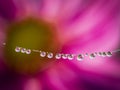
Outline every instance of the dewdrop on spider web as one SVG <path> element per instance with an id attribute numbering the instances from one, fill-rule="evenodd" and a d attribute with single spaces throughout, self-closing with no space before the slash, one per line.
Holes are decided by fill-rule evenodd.
<path id="1" fill-rule="evenodd" d="M 103 52 L 101 56 L 104 57 L 108 56 L 107 55 L 106 52 Z"/>
<path id="2" fill-rule="evenodd" d="M 26 54 L 31 54 L 31 49 L 27 49 L 26 52 Z"/>
<path id="3" fill-rule="evenodd" d="M 21 51 L 21 53 L 26 53 L 26 48 L 22 48 Z"/>
<path id="4" fill-rule="evenodd" d="M 97 52 L 94 53 L 96 57 L 98 54 Z"/>
<path id="5" fill-rule="evenodd" d="M 108 51 L 107 53 L 106 51 L 106 56 L 111 57 L 112 56 L 112 52 Z"/>
<path id="6" fill-rule="evenodd" d="M 49 52 L 47 55 L 48 58 L 53 58 L 53 53 Z"/>
<path id="7" fill-rule="evenodd" d="M 101 56 L 102 56 L 102 52 L 100 52 L 96 55 Z"/>
<path id="8" fill-rule="evenodd" d="M 62 54 L 62 58 L 65 59 L 69 58 L 68 57 L 68 54 Z"/>
<path id="9" fill-rule="evenodd" d="M 21 51 L 21 47 L 16 46 L 18 47 L 15 48 L 15 52 L 20 52 Z"/>
<path id="10" fill-rule="evenodd" d="M 86 53 L 85 56 L 88 56 L 88 53 Z"/>
<path id="11" fill-rule="evenodd" d="M 41 50 L 40 55 L 41 57 L 45 57 L 46 56 L 46 52 L 42 51 Z"/>
<path id="12" fill-rule="evenodd" d="M 55 56 L 56 59 L 60 59 L 62 55 L 59 53 L 58 52 Z"/>
<path id="13" fill-rule="evenodd" d="M 68 60 L 73 60 L 74 59 L 74 55 L 72 54 L 68 54 Z"/>
<path id="14" fill-rule="evenodd" d="M 76 54 L 68 54 L 60 53 L 56 53 L 56 55 L 55 55 L 51 52 L 47 52 L 36 50 L 32 49 L 34 50 L 28 49 L 21 47 L 16 46 L 15 51 L 15 52 L 19 52 L 29 54 L 31 54 L 32 51 L 38 53 L 40 53 L 40 56 L 43 57 L 51 58 L 55 57 L 55 59 L 62 59 L 60 58 L 64 59 L 73 60 L 75 58 Z M 111 57 L 113 53 L 119 52 L 120 50 L 119 48 L 118 50 L 112 51 L 103 52 L 99 52 L 91 53 L 92 54 L 85 53 L 85 55 L 81 54 L 78 54 L 76 58 L 78 61 L 82 61 L 84 58 L 84 56 L 88 56 L 90 59 L 94 59 L 96 56 L 107 57 Z"/>
<path id="15" fill-rule="evenodd" d="M 84 58 L 85 57 L 81 54 L 80 53 L 77 57 L 78 62 L 79 61 L 82 61 Z"/>
<path id="16" fill-rule="evenodd" d="M 94 59 L 95 58 L 95 54 L 93 53 L 89 55 L 89 57 L 90 59 Z"/>

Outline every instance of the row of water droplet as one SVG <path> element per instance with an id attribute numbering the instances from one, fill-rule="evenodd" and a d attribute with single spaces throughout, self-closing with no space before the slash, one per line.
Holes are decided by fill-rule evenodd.
<path id="1" fill-rule="evenodd" d="M 70 54 L 56 53 L 55 55 L 51 52 L 40 51 L 38 50 L 33 50 L 20 47 L 17 46 L 15 49 L 15 52 L 19 52 L 27 54 L 31 54 L 32 50 L 33 52 L 37 52 L 40 53 L 40 57 L 44 57 L 42 58 L 46 57 L 50 59 L 53 58 L 60 60 L 58 59 L 65 59 L 72 60 L 76 58 L 78 61 L 82 61 L 84 58 L 85 57 L 90 57 L 88 58 L 93 59 L 97 56 L 106 57 L 111 57 L 112 56 L 112 52 L 108 51 L 109 52 L 97 52 L 89 54 L 88 53 L 84 54 L 77 54 L 79 55 L 74 54 Z"/>

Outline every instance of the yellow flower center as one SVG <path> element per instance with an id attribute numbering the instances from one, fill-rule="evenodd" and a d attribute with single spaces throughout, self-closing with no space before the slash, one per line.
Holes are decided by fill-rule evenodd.
<path id="1" fill-rule="evenodd" d="M 42 20 L 37 19 L 33 18 L 29 18 L 16 22 L 12 23 L 8 28 L 7 36 L 5 48 L 5 52 L 6 62 L 9 67 L 17 72 L 25 74 L 35 74 L 39 72 L 43 69 L 47 67 L 48 67 L 49 64 L 55 60 L 52 57 L 51 59 L 46 57 L 40 57 L 40 53 L 37 53 L 32 51 L 31 54 L 27 54 L 19 52 L 20 53 L 16 52 L 15 51 L 16 46 L 22 47 L 28 49 L 35 50 L 39 50 L 47 52 L 51 52 L 54 53 L 59 52 L 60 46 L 57 38 L 57 34 L 55 33 L 56 29 L 54 26 Z"/>

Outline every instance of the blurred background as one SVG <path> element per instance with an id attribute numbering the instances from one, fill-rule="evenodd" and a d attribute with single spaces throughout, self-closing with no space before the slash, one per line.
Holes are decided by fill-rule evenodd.
<path id="1" fill-rule="evenodd" d="M 0 90 L 120 90 L 120 0 L 0 0 Z M 78 60 L 75 58 L 72 60 L 62 58 L 60 59 L 55 59 L 55 57 L 51 58 L 46 57 L 42 57 L 40 53 L 31 51 L 34 50 L 41 50 L 45 52 L 52 52 L 54 56 L 57 53 L 74 54 L 78 55 L 79 53 L 84 55 L 88 52 L 88 56 L 87 56 L 83 57 L 83 60 Z M 113 52 L 111 57 L 95 55 L 95 59 L 91 59 L 89 56 L 92 53 L 106 52 L 110 51 L 110 52 L 118 50 L 117 52 Z M 25 47 L 28 52 L 26 55 L 24 51 Z M 21 52 L 18 50 L 22 48 Z"/>

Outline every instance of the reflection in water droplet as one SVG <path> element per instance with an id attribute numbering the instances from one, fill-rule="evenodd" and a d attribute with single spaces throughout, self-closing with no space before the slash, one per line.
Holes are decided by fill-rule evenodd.
<path id="1" fill-rule="evenodd" d="M 68 54 L 68 60 L 73 60 L 74 59 L 74 55 L 72 54 Z"/>
<path id="2" fill-rule="evenodd" d="M 21 53 L 26 53 L 26 48 L 22 48 L 21 51 Z"/>
<path id="3" fill-rule="evenodd" d="M 47 57 L 49 58 L 53 58 L 53 53 L 48 53 Z"/>
<path id="4" fill-rule="evenodd" d="M 69 58 L 67 56 L 69 55 L 66 54 L 62 54 L 62 58 L 65 59 Z"/>
<path id="5" fill-rule="evenodd" d="M 45 57 L 46 56 L 46 52 L 42 51 L 44 52 L 41 52 L 40 55 L 41 57 Z"/>
<path id="6" fill-rule="evenodd" d="M 79 61 L 82 61 L 84 57 L 82 54 L 79 54 L 77 57 L 78 62 Z"/>
<path id="7" fill-rule="evenodd" d="M 16 47 L 15 50 L 15 52 L 20 52 L 21 50 L 21 48 L 20 47 Z"/>
<path id="8" fill-rule="evenodd" d="M 102 57 L 106 57 L 106 52 L 103 52 L 102 55 Z"/>
<path id="9" fill-rule="evenodd" d="M 112 52 L 109 51 L 105 54 L 109 57 L 113 56 L 112 55 Z"/>
<path id="10" fill-rule="evenodd" d="M 101 56 L 103 54 L 100 52 L 99 51 L 98 56 Z"/>
<path id="11" fill-rule="evenodd" d="M 55 56 L 56 59 L 60 59 L 61 58 L 61 54 L 59 53 L 58 52 Z"/>
<path id="12" fill-rule="evenodd" d="M 96 58 L 95 57 L 95 54 L 93 53 L 91 54 L 90 54 L 89 58 L 92 59 Z"/>
<path id="13" fill-rule="evenodd" d="M 30 54 L 31 52 L 30 48 L 29 50 L 28 48 L 26 51 L 26 54 Z"/>

